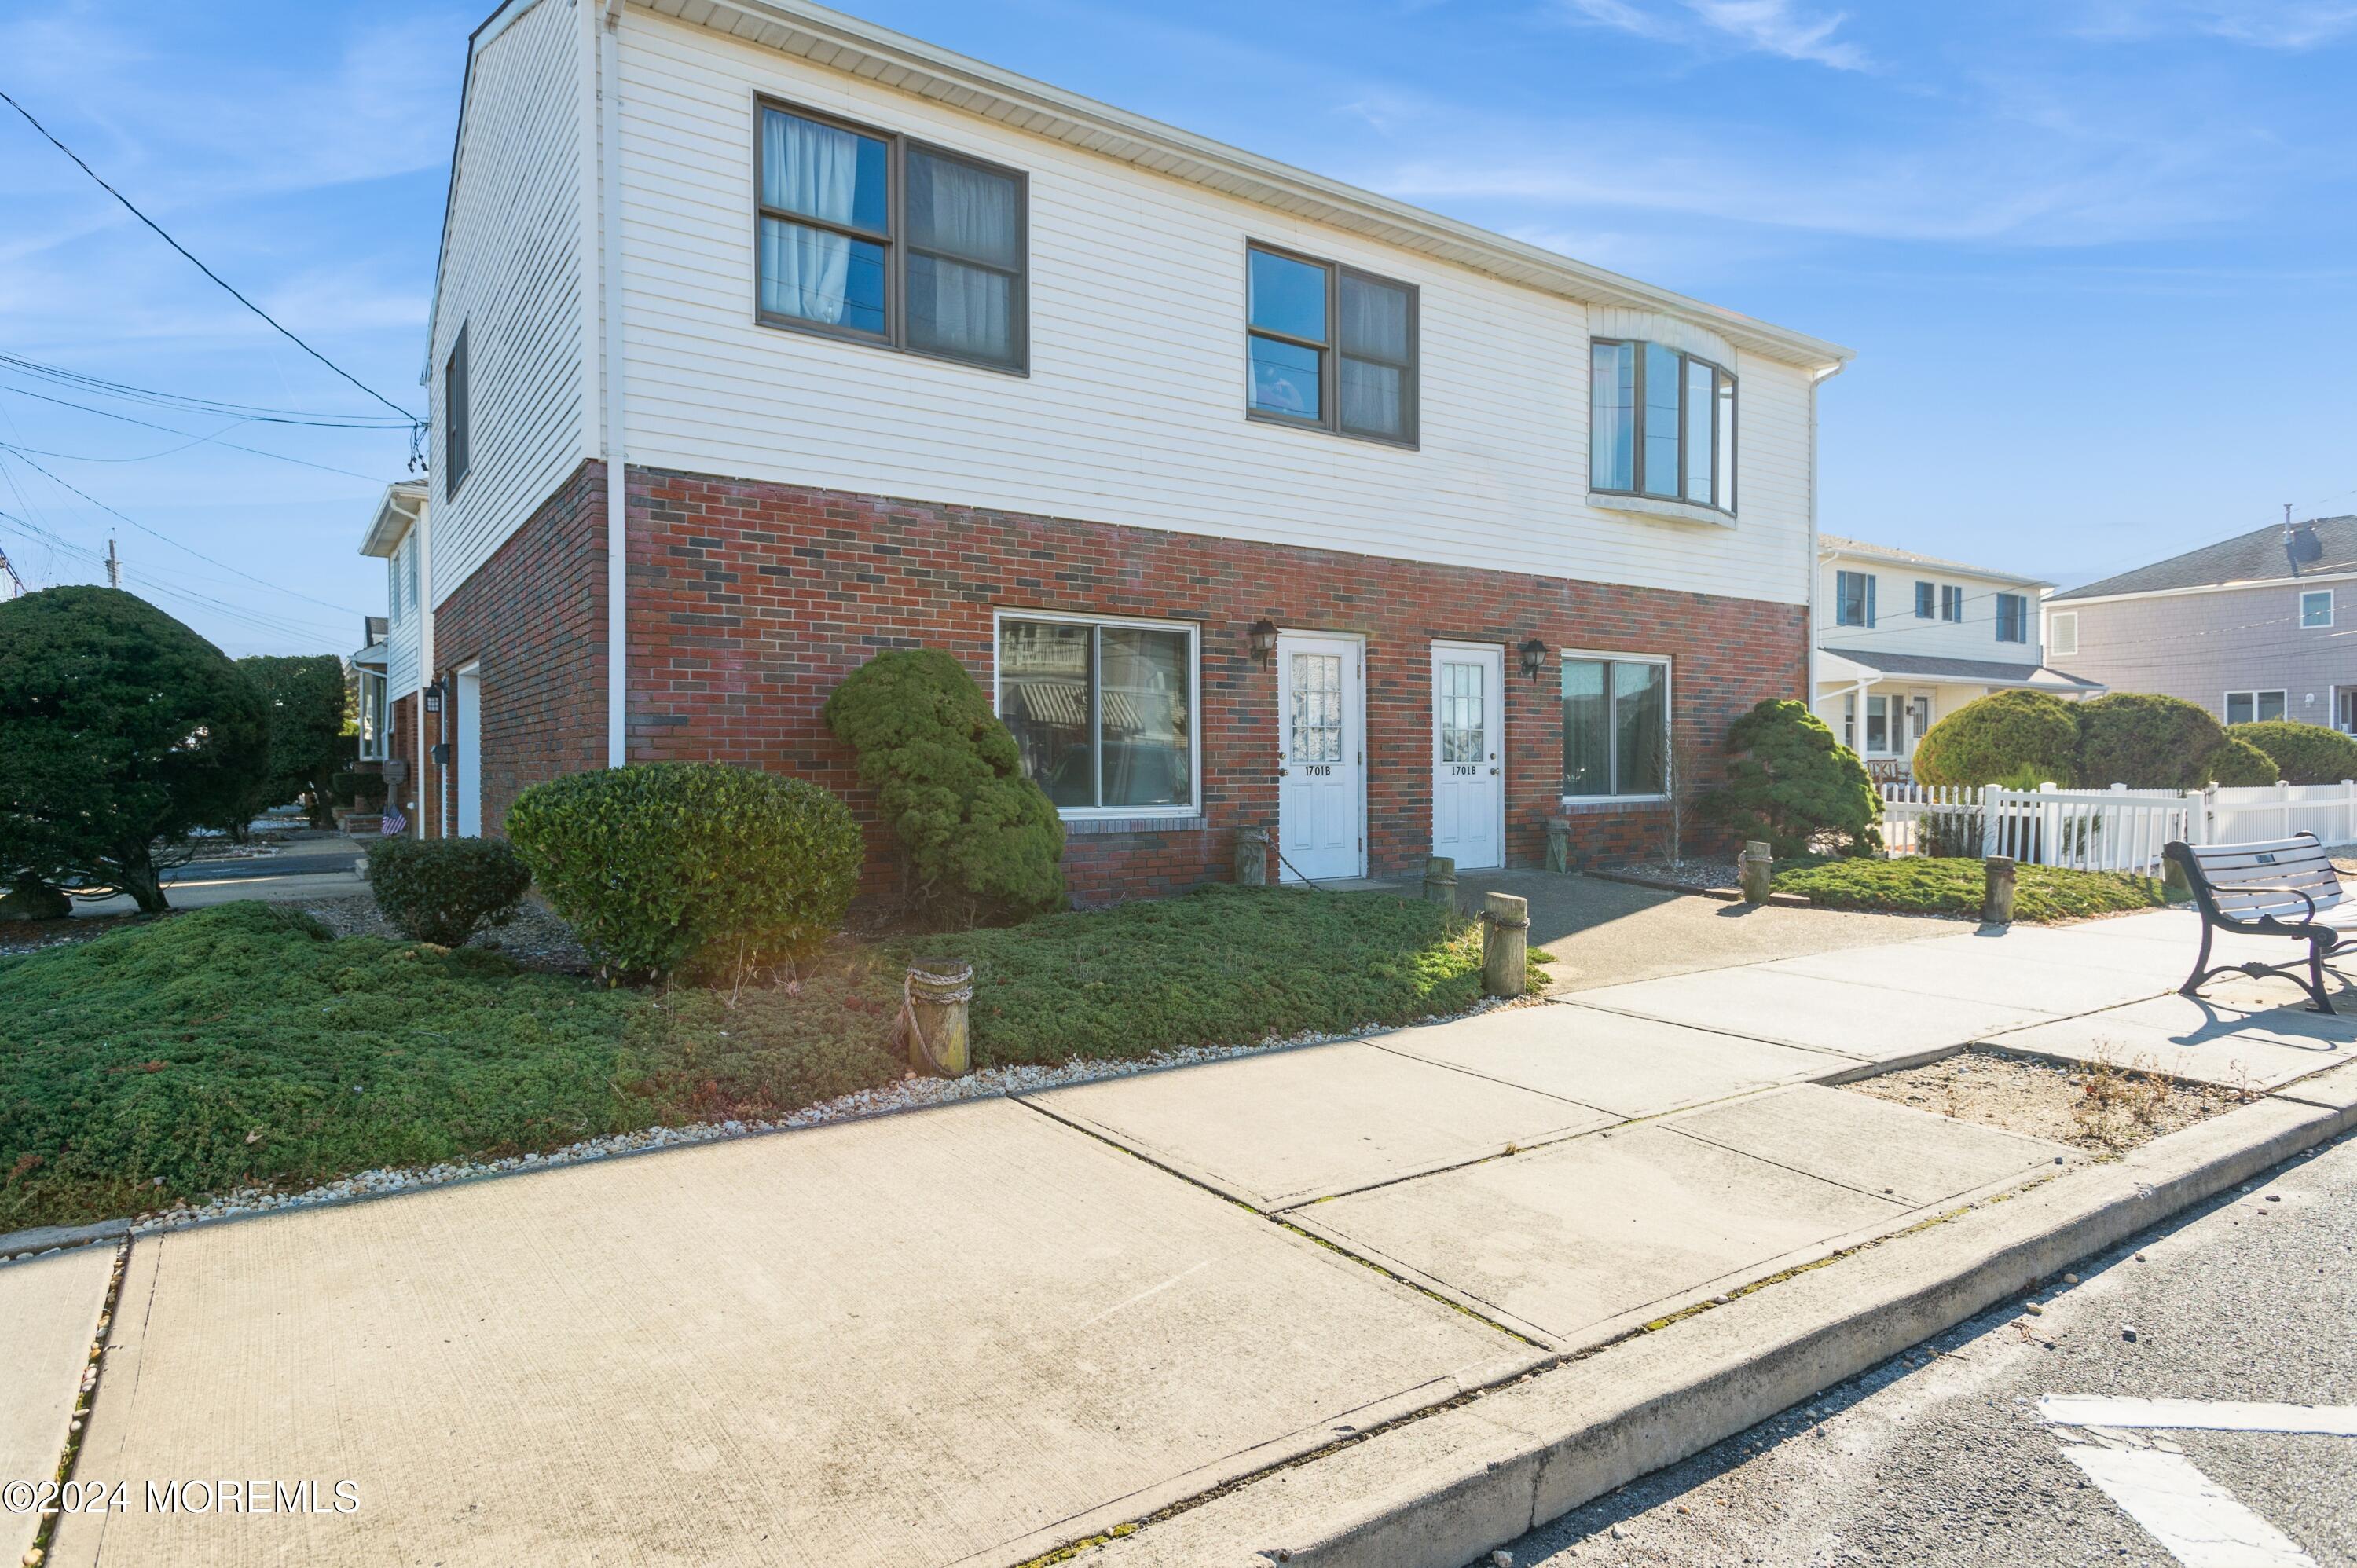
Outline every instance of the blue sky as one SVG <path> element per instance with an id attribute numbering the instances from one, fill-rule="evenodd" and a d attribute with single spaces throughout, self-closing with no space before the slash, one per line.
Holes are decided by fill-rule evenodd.
<path id="1" fill-rule="evenodd" d="M 2073 583 L 2270 521 L 2288 500 L 2303 514 L 2357 510 L 2357 395 L 2344 364 L 2357 301 L 2347 82 L 2357 43 L 2357 4 L 2328 0 L 2031 0 L 1823 6 L 1807 0 L 1199 0 L 1185 8 L 1135 0 L 863 0 L 873 19 L 1107 101 L 1851 346 L 1859 359 L 1823 399 L 1824 527 Z M 370 384 L 413 408 L 466 36 L 489 5 L 109 2 L 13 8 L 0 18 L 0 83 L 214 267 Z M 352 553 L 373 498 L 408 456 L 399 434 L 228 423 L 78 395 L 0 367 L 0 545 L 35 584 L 92 580 L 111 527 L 137 587 L 234 653 L 351 648 L 361 611 L 382 611 L 382 569 Z M 303 411 L 366 413 L 372 406 L 221 294 L 4 109 L 0 113 L 0 351 L 145 387 Z M 37 401 L 36 390 L 148 419 L 174 435 Z M 110 518 L 31 465 L 210 559 Z M 226 449 L 232 441 L 319 467 Z"/>

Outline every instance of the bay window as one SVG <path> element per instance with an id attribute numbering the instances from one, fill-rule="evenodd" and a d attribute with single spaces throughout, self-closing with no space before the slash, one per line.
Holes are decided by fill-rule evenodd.
<path id="1" fill-rule="evenodd" d="M 1018 372 L 1028 360 L 1026 185 L 1022 174 L 901 137 L 767 103 L 758 110 L 758 317 L 764 325 L 790 327 Z"/>
<path id="2" fill-rule="evenodd" d="M 1667 785 L 1669 749 L 1669 663 L 1654 658 L 1566 654 L 1561 662 L 1564 798 L 1659 797 Z"/>
<path id="3" fill-rule="evenodd" d="M 1656 343 L 1598 338 L 1591 343 L 1591 489 L 1706 506 L 1731 515 L 1735 510 L 1736 377 L 1715 363 Z"/>
<path id="4" fill-rule="evenodd" d="M 1193 731 L 1198 661 L 1196 628 L 1189 624 L 1120 621 L 1006 611 L 997 621 L 996 703 L 998 715 L 1015 736 L 1026 771 L 1065 815 L 1190 815 L 1197 808 L 1197 756 Z"/>

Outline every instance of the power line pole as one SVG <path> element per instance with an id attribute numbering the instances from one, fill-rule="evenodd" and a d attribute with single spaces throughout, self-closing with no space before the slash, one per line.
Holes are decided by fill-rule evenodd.
<path id="1" fill-rule="evenodd" d="M 120 590 L 120 564 L 116 551 L 116 540 L 110 535 L 106 564 L 109 586 Z"/>

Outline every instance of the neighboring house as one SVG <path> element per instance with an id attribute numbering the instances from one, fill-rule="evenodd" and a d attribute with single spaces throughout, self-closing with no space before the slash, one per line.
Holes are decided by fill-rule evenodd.
<path id="1" fill-rule="evenodd" d="M 413 837 L 422 832 L 417 781 L 425 776 L 430 726 L 420 722 L 422 671 L 431 661 L 432 612 L 424 594 L 425 570 L 429 555 L 429 488 L 422 481 L 389 485 L 373 515 L 360 553 L 387 562 L 387 609 L 383 635 L 368 651 L 374 653 L 376 733 L 372 742 L 368 665 L 363 665 L 361 757 L 381 762 L 388 785 L 388 802 L 398 808 Z"/>
<path id="2" fill-rule="evenodd" d="M 1821 533 L 1819 538 L 1820 620 L 1814 710 L 1878 775 L 1907 775 L 1915 746 L 1933 724 L 1963 704 L 1997 691 L 2029 688 L 2072 699 L 2101 693 L 2103 685 L 2048 667 L 2037 607 L 2050 583 L 1898 549 Z"/>
<path id="3" fill-rule="evenodd" d="M 2200 704 L 2225 723 L 2285 718 L 2357 730 L 2357 517 L 2341 516 L 2267 527 L 2053 596 L 2047 602 L 2048 636 L 2057 663 L 2117 690 L 2170 695 Z"/>
<path id="4" fill-rule="evenodd" d="M 364 619 L 364 644 L 346 660 L 352 671 L 356 724 L 355 756 L 361 765 L 382 765 L 388 757 L 388 617 L 366 616 Z"/>
<path id="5" fill-rule="evenodd" d="M 981 682 L 1068 825 L 1067 880 L 1085 899 L 1161 891 L 1229 875 L 1240 828 L 1275 828 L 1288 876 L 1348 878 L 1409 868 L 1437 850 L 1470 867 L 1540 857 L 1547 817 L 1570 812 L 1578 854 L 1639 854 L 1659 835 L 1673 735 L 1703 756 L 1754 702 L 1806 691 L 1817 390 L 1848 351 L 1134 115 L 793 0 L 511 0 L 473 36 L 431 320 L 427 378 L 436 438 L 426 688 L 441 695 L 422 767 L 432 832 L 495 832 L 518 789 L 563 772 L 648 759 L 711 758 L 792 771 L 871 806 L 820 708 L 846 673 L 886 648 L 945 647 Z"/>

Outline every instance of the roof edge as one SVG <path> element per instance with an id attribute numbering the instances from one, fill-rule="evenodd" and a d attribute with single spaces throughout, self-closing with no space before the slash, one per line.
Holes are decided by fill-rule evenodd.
<path id="1" fill-rule="evenodd" d="M 402 540 L 423 514 L 429 496 L 425 485 L 415 481 L 396 481 L 387 486 L 362 541 L 359 553 L 371 557 L 391 558 Z"/>
<path id="2" fill-rule="evenodd" d="M 1988 580 L 2031 587 L 2050 589 L 2056 585 L 2050 581 L 1943 559 L 1923 556 L 1894 547 L 1879 546 L 1862 541 L 1841 541 L 1821 534 L 1819 538 L 1821 558 L 1856 557 L 1981 577 Z"/>

